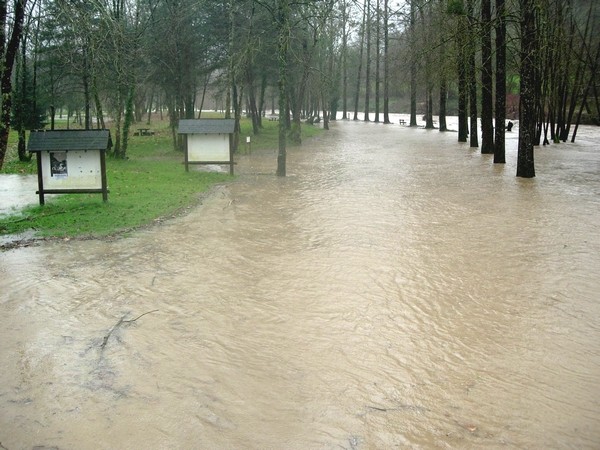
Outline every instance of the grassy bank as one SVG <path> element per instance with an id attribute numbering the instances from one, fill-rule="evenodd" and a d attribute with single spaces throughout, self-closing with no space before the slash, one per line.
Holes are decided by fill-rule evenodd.
<path id="1" fill-rule="evenodd" d="M 108 202 L 104 203 L 99 194 L 68 194 L 46 198 L 46 205 L 27 207 L 16 215 L 0 216 L 0 234 L 14 234 L 34 230 L 38 237 L 72 237 L 83 236 L 102 237 L 149 224 L 161 217 L 167 217 L 197 202 L 202 194 L 215 184 L 232 180 L 227 174 L 195 171 L 185 172 L 183 165 L 183 153 L 173 150 L 171 133 L 166 122 L 155 122 L 148 126 L 156 133 L 152 136 L 130 136 L 127 161 L 107 157 L 107 176 L 110 193 Z M 277 148 L 277 122 L 266 121 L 261 134 L 252 137 L 252 151 Z M 31 162 L 23 163 L 17 160 L 13 132 L 11 144 L 2 173 L 36 174 L 35 157 Z M 251 135 L 251 122 L 243 120 L 241 135 L 241 152 L 245 136 Z M 304 136 L 308 137 L 320 132 L 319 128 L 306 126 Z"/>

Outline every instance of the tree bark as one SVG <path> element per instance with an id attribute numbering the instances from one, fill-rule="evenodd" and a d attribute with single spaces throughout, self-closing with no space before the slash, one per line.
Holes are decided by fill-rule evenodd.
<path id="1" fill-rule="evenodd" d="M 457 35 L 457 58 L 458 80 L 458 142 L 467 142 L 468 132 L 468 111 L 467 113 L 468 103 L 467 72 L 466 49 L 464 25 L 464 18 L 460 16 Z"/>
<path id="2" fill-rule="evenodd" d="M 348 119 L 347 104 L 348 73 L 347 61 L 347 57 L 348 31 L 348 18 L 346 1 L 344 0 L 342 4 L 342 47 L 341 51 L 342 53 L 341 57 L 342 63 L 342 100 L 343 106 L 342 119 Z"/>
<path id="3" fill-rule="evenodd" d="M 430 40 L 429 35 L 430 33 L 426 31 L 424 36 L 421 38 L 425 47 L 425 76 L 426 94 L 425 129 L 434 129 L 433 116 L 433 91 L 434 87 L 432 71 L 433 61 L 432 63 Z M 424 7 L 421 10 L 421 19 L 423 31 L 427 30 L 427 25 L 430 25 L 433 17 L 431 3 L 427 7 L 427 14 Z M 428 17 L 426 21 L 426 13 Z"/>
<path id="4" fill-rule="evenodd" d="M 360 42 L 359 61 L 357 79 L 355 96 L 354 109 L 354 113 L 353 120 L 358 120 L 358 108 L 360 93 L 360 88 L 362 69 L 363 56 L 364 46 L 364 40 L 366 20 L 366 14 L 367 0 L 365 0 L 363 6 L 363 17 L 361 29 L 360 34 Z"/>
<path id="5" fill-rule="evenodd" d="M 520 0 L 521 16 L 521 50 L 520 55 L 521 63 L 520 76 L 521 80 L 520 93 L 519 136 L 517 164 L 517 177 L 531 178 L 535 176 L 534 158 L 535 118 L 535 59 L 536 49 L 535 22 L 535 0 Z"/>
<path id="6" fill-rule="evenodd" d="M 417 69 L 416 46 L 416 29 L 415 25 L 416 7 L 416 0 L 410 0 L 410 29 L 409 33 L 410 39 L 410 49 L 409 47 L 410 54 L 410 119 L 409 126 L 413 127 L 417 126 L 417 116 L 416 109 L 417 89 L 416 85 Z"/>
<path id="7" fill-rule="evenodd" d="M 445 33 L 445 15 L 440 13 L 439 30 L 439 52 L 440 64 L 443 66 L 440 74 L 439 89 L 439 131 L 442 132 L 447 131 L 447 124 L 446 120 L 447 108 L 447 97 L 448 89 L 445 60 L 446 58 Z M 442 10 L 445 4 L 444 0 L 440 0 L 440 10 Z"/>
<path id="8" fill-rule="evenodd" d="M 134 104 L 135 88 L 132 82 L 128 89 L 125 107 L 125 113 L 123 129 L 122 145 L 119 157 L 122 159 L 126 159 L 129 140 L 129 132 L 134 120 Z"/>
<path id="9" fill-rule="evenodd" d="M 289 7 L 289 0 L 278 0 L 277 22 L 278 30 L 278 63 L 279 79 L 278 83 L 279 91 L 279 118 L 278 141 L 277 176 L 286 176 L 286 122 L 285 118 L 288 109 L 287 96 L 287 72 L 288 56 L 289 34 L 289 18 L 290 14 Z"/>
<path id="10" fill-rule="evenodd" d="M 505 132 L 506 110 L 506 33 L 505 0 L 496 0 L 496 89 L 495 112 L 495 124 L 494 163 L 505 163 Z"/>
<path id="11" fill-rule="evenodd" d="M 482 143 L 481 150 L 482 154 L 490 154 L 494 153 L 494 138 L 493 111 L 493 81 L 492 58 L 491 27 L 491 0 L 481 0 L 482 36 L 481 55 L 482 61 L 481 75 L 482 87 L 481 111 L 482 133 Z"/>
<path id="12" fill-rule="evenodd" d="M 381 63 L 380 58 L 381 34 L 381 15 L 380 0 L 377 0 L 376 5 L 376 31 L 375 60 L 376 64 L 375 75 L 375 115 L 374 122 L 378 123 L 380 120 L 380 85 L 381 80 L 380 67 Z"/>
<path id="13" fill-rule="evenodd" d="M 365 100 L 364 121 L 370 121 L 369 113 L 370 105 L 370 94 L 371 88 L 370 84 L 371 82 L 370 78 L 371 72 L 371 5 L 370 0 L 367 0 L 366 19 L 366 62 L 365 85 Z"/>
<path id="14" fill-rule="evenodd" d="M 389 116 L 389 38 L 388 27 L 389 17 L 388 0 L 384 0 L 384 57 L 383 61 L 384 65 L 383 97 L 383 107 L 384 123 L 387 124 L 391 123 Z"/>
<path id="15" fill-rule="evenodd" d="M 31 160 L 31 155 L 27 156 L 26 145 L 26 110 L 28 102 L 27 87 L 28 74 L 27 71 L 26 32 L 22 39 L 20 61 L 17 62 L 17 69 L 15 75 L 15 82 L 20 85 L 19 91 L 16 100 L 16 104 L 14 110 L 15 122 L 14 127 L 18 132 L 18 153 L 19 161 L 24 162 Z M 34 115 L 36 110 L 32 109 Z"/>
<path id="16" fill-rule="evenodd" d="M 10 39 L 7 46 L 5 31 L 7 23 L 7 8 L 6 1 L 0 2 L 0 57 L 2 57 L 2 61 L 0 61 L 0 88 L 1 92 L 0 127 L 0 169 L 2 168 L 7 150 L 10 127 L 11 111 L 12 72 L 23 29 L 24 16 L 26 4 L 26 0 L 16 0 L 15 4 L 13 24 Z"/>
<path id="17" fill-rule="evenodd" d="M 467 80 L 469 95 L 470 123 L 470 147 L 475 148 L 479 146 L 478 139 L 478 125 L 477 90 L 477 86 L 475 70 L 476 59 L 475 56 L 475 23 L 473 15 L 473 0 L 467 0 L 467 16 L 469 27 L 469 35 L 467 45 Z"/>

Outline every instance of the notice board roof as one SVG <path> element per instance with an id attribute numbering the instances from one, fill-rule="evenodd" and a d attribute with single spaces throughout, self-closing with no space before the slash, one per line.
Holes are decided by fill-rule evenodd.
<path id="1" fill-rule="evenodd" d="M 235 123 L 235 119 L 183 119 L 179 121 L 178 132 L 180 134 L 230 134 L 234 132 Z"/>
<path id="2" fill-rule="evenodd" d="M 52 151 L 97 150 L 106 150 L 112 146 L 112 142 L 109 130 L 50 130 L 46 131 L 31 131 L 28 143 L 28 151 L 33 152 Z"/>

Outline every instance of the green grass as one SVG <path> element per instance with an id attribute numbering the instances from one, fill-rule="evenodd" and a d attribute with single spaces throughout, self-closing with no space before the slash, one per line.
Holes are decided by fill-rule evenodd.
<path id="1" fill-rule="evenodd" d="M 113 235 L 135 228 L 147 225 L 160 218 L 170 216 L 197 202 L 202 194 L 216 184 L 232 180 L 228 174 L 195 171 L 185 172 L 183 164 L 183 153 L 173 150 L 171 131 L 165 122 L 157 122 L 148 126 L 155 132 L 154 136 L 130 136 L 127 161 L 107 157 L 108 202 L 103 202 L 101 194 L 67 194 L 46 198 L 46 205 L 28 207 L 13 215 L 0 217 L 0 235 L 20 233 L 33 230 L 38 237 L 99 237 Z M 245 136 L 252 136 L 252 151 L 277 148 L 277 122 L 265 121 L 260 134 L 253 137 L 251 123 L 244 119 L 241 124 L 240 151 L 244 150 Z M 35 156 L 31 162 L 19 162 L 16 153 L 15 133 L 11 133 L 9 150 L 1 173 L 35 174 L 36 170 Z M 322 131 L 319 127 L 303 126 L 303 138 L 310 137 Z"/>

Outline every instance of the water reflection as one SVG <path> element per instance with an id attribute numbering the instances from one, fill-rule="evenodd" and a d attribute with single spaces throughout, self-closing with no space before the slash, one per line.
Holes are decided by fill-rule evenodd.
<path id="1" fill-rule="evenodd" d="M 537 179 L 515 179 L 516 139 L 509 139 L 508 165 L 494 168 L 490 158 L 455 142 L 456 135 L 377 124 L 338 122 L 331 131 L 308 146 L 290 150 L 287 178 L 274 177 L 275 153 L 257 153 L 239 158 L 237 181 L 219 190 L 190 215 L 116 241 L 57 242 L 3 253 L 0 265 L 0 367 L 0 441 L 8 449 L 42 446 L 65 448 L 552 448 L 596 448 L 600 440 L 600 376 L 599 235 L 600 152 L 593 142 L 540 149 L 536 155 Z"/>

